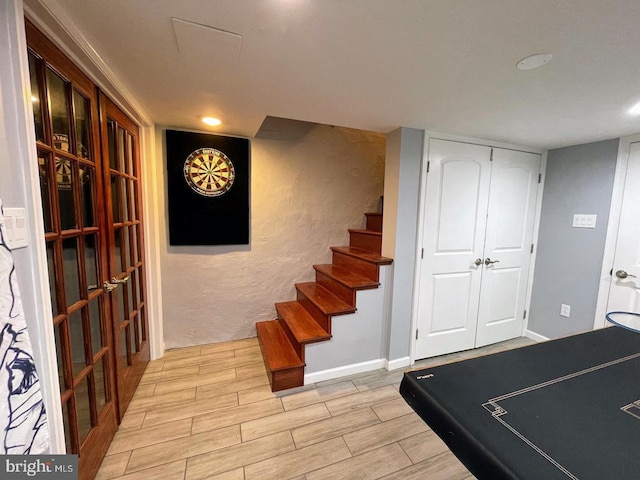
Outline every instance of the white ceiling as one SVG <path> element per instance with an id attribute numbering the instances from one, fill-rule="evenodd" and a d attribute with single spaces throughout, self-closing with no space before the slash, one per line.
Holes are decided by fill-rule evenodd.
<path id="1" fill-rule="evenodd" d="M 39 0 L 52 11 L 63 12 L 139 101 L 157 124 L 199 130 L 206 128 L 198 119 L 206 114 L 220 117 L 224 123 L 211 131 L 254 137 L 266 115 L 385 132 L 403 126 L 543 148 L 554 148 L 640 132 L 640 117 L 631 117 L 626 111 L 640 100 L 640 0 L 99 0 Z M 539 70 L 519 71 L 514 66 L 524 57 L 541 52 L 553 53 L 551 62 Z"/>

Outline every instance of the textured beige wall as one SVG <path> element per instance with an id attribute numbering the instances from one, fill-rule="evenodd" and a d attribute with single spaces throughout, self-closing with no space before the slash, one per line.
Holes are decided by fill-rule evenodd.
<path id="1" fill-rule="evenodd" d="M 295 283 L 314 280 L 313 264 L 331 262 L 330 246 L 349 244 L 347 228 L 363 228 L 365 212 L 378 211 L 379 199 L 383 191 L 385 135 L 322 125 L 316 125 L 297 141 L 264 140 L 256 138 L 251 140 L 251 229 L 250 246 L 171 247 L 167 245 L 166 222 L 163 226 L 162 281 L 165 344 L 167 348 L 224 341 L 255 336 L 255 322 L 275 318 L 274 302 L 295 300 Z M 158 136 L 159 145 L 164 139 L 163 130 Z M 163 206 L 166 213 L 166 186 Z M 158 181 L 166 185 L 164 177 Z"/>

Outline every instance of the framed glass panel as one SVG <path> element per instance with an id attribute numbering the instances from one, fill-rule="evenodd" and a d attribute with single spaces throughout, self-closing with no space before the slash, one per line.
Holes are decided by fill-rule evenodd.
<path id="1" fill-rule="evenodd" d="M 75 390 L 76 407 L 79 435 L 79 439 L 81 443 L 85 440 L 93 425 L 90 404 L 90 396 L 93 389 L 93 377 L 90 373 L 78 386 Z"/>
<path id="2" fill-rule="evenodd" d="M 130 254 L 130 247 L 129 249 L 130 242 L 129 227 L 124 227 L 122 230 L 122 238 L 123 242 L 122 247 L 122 255 L 124 260 L 123 271 L 127 270 L 131 263 Z"/>
<path id="3" fill-rule="evenodd" d="M 128 328 L 129 329 L 130 341 L 132 348 L 132 354 L 133 354 L 137 353 L 139 344 L 138 339 L 139 338 L 136 331 L 136 326 L 137 328 L 136 322 L 138 318 L 136 314 L 131 320 L 131 322 Z"/>
<path id="4" fill-rule="evenodd" d="M 53 134 L 53 143 L 55 148 L 63 151 L 70 152 L 69 144 L 70 136 L 70 126 L 69 103 L 67 82 L 55 73 L 49 68 L 46 69 L 47 82 L 49 94 L 50 110 Z"/>
<path id="5" fill-rule="evenodd" d="M 79 174 L 81 185 L 81 197 L 82 219 L 83 226 L 88 227 L 96 225 L 95 204 L 94 194 L 96 186 L 95 181 L 95 172 L 94 168 L 81 164 L 79 167 Z"/>
<path id="6" fill-rule="evenodd" d="M 82 95 L 78 91 L 74 90 L 73 95 L 76 132 L 76 140 L 77 144 L 76 149 L 77 156 L 87 159 L 91 157 L 90 152 L 91 146 L 89 132 L 90 121 L 89 114 L 89 101 Z"/>
<path id="7" fill-rule="evenodd" d="M 86 367 L 87 363 L 84 342 L 84 332 L 81 309 L 69 315 L 69 328 L 73 374 L 74 378 Z"/>
<path id="8" fill-rule="evenodd" d="M 118 180 L 118 175 L 111 175 L 111 191 L 112 203 L 113 223 L 120 223 L 122 220 L 120 210 L 118 189 L 119 185 Z"/>
<path id="9" fill-rule="evenodd" d="M 132 231 L 132 234 L 133 240 L 131 244 L 132 256 L 133 265 L 136 265 L 139 260 L 138 245 L 138 236 L 137 234 L 138 228 L 135 224 L 131 227 Z"/>
<path id="10" fill-rule="evenodd" d="M 109 165 L 110 169 L 116 169 L 117 167 L 116 154 L 117 150 L 116 145 L 116 125 L 114 121 L 108 119 L 107 126 L 108 145 L 109 159 Z"/>
<path id="11" fill-rule="evenodd" d="M 41 97 L 38 79 L 38 65 L 39 61 L 32 53 L 28 53 L 28 60 L 30 76 L 31 90 L 31 101 L 34 118 L 36 140 L 45 143 L 45 138 Z"/>
<path id="12" fill-rule="evenodd" d="M 107 363 L 107 356 L 105 355 L 94 364 L 94 379 L 96 392 L 96 402 L 98 416 L 109 399 L 107 374 L 108 370 Z"/>
<path id="13" fill-rule="evenodd" d="M 130 352 L 129 337 L 128 337 L 126 328 L 121 330 L 120 346 L 120 350 L 119 354 L 122 359 L 121 365 L 131 365 L 131 360 L 130 362 L 131 355 L 127 353 Z"/>
<path id="14" fill-rule="evenodd" d="M 92 353 L 91 351 L 92 358 L 97 355 L 105 344 L 104 331 L 103 333 L 101 318 L 102 318 L 101 311 L 101 304 L 102 298 L 100 297 L 89 302 L 89 322 L 91 335 L 91 339 Z"/>
<path id="15" fill-rule="evenodd" d="M 55 243 L 49 242 L 47 245 L 47 257 L 48 269 L 49 285 L 51 300 L 53 317 L 60 313 L 58 303 L 57 295 L 55 285 Z"/>
<path id="16" fill-rule="evenodd" d="M 80 291 L 79 274 L 78 246 L 76 238 L 68 238 L 62 241 L 63 251 L 63 270 L 65 287 L 66 301 L 67 308 L 81 299 Z"/>
<path id="17" fill-rule="evenodd" d="M 117 274 L 124 271 L 122 263 L 122 258 L 123 254 L 122 249 L 122 236 L 123 230 L 126 230 L 126 227 L 122 228 L 114 230 L 115 248 L 115 265 L 116 271 L 113 273 Z"/>
<path id="18" fill-rule="evenodd" d="M 132 176 L 137 176 L 134 168 L 135 165 L 133 148 L 134 142 L 134 138 L 128 131 L 126 136 L 127 142 L 127 173 Z"/>
<path id="19" fill-rule="evenodd" d="M 55 157 L 56 183 L 58 191 L 58 195 L 61 229 L 66 230 L 77 228 L 77 222 L 74 198 L 74 189 L 75 185 L 74 178 L 73 163 L 70 159 L 62 157 Z"/>
<path id="20" fill-rule="evenodd" d="M 69 401 L 62 403 L 62 410 L 65 436 L 66 454 L 78 453 L 73 447 L 73 441 L 71 425 L 69 414 L 70 414 Z"/>
<path id="21" fill-rule="evenodd" d="M 40 190 L 41 194 L 43 211 L 43 219 L 45 232 L 54 232 L 51 205 L 51 192 L 50 187 L 51 183 L 49 162 L 50 156 L 43 152 L 39 152 L 38 157 Z"/>
<path id="22" fill-rule="evenodd" d="M 123 216 L 123 221 L 125 222 L 129 220 L 129 207 L 130 197 L 128 187 L 128 182 L 126 177 L 120 178 L 122 198 Z"/>
<path id="23" fill-rule="evenodd" d="M 121 322 L 125 322 L 128 318 L 129 313 L 127 307 L 126 302 L 126 293 L 124 289 L 123 289 L 118 292 L 118 297 L 119 302 L 118 303 L 120 315 L 120 320 Z"/>
<path id="24" fill-rule="evenodd" d="M 141 330 L 141 341 L 146 341 L 148 337 L 147 326 L 146 314 L 146 310 L 144 306 L 143 307 L 142 305 L 138 311 L 138 321 L 140 322 Z"/>
<path id="25" fill-rule="evenodd" d="M 86 235 L 84 238 L 84 244 L 85 263 L 87 283 L 90 289 L 92 286 L 99 287 L 98 277 L 97 248 L 98 250 L 97 235 L 93 235 Z"/>
<path id="26" fill-rule="evenodd" d="M 126 159 L 125 161 L 126 143 L 126 131 L 122 127 L 118 127 L 117 132 L 118 136 L 117 137 L 118 146 L 117 155 L 117 170 L 122 173 L 125 173 L 125 167 Z"/>
<path id="27" fill-rule="evenodd" d="M 137 301 L 135 297 L 135 292 L 136 272 L 132 271 L 129 275 L 129 280 L 126 285 L 127 287 L 128 297 L 129 311 L 134 311 L 137 307 Z"/>
<path id="28" fill-rule="evenodd" d="M 58 373 L 58 377 L 61 395 L 67 390 L 64 375 L 64 361 L 62 353 L 63 349 L 61 342 L 62 336 L 61 327 L 62 329 L 62 323 L 58 323 L 60 324 L 54 325 L 54 333 L 56 348 L 57 365 Z"/>

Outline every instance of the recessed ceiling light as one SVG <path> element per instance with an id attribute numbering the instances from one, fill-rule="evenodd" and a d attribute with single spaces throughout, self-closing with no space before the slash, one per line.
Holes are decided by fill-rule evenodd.
<path id="1" fill-rule="evenodd" d="M 217 126 L 221 124 L 223 122 L 219 119 L 214 117 L 203 117 L 202 120 L 204 123 L 210 126 Z"/>
<path id="2" fill-rule="evenodd" d="M 517 67 L 520 70 L 530 70 L 538 68 L 548 63 L 552 58 L 552 54 L 548 53 L 542 53 L 538 54 L 535 54 L 525 58 L 518 62 Z"/>
<path id="3" fill-rule="evenodd" d="M 635 116 L 640 115 L 640 103 L 638 103 L 636 104 L 628 110 L 628 114 L 631 115 Z"/>

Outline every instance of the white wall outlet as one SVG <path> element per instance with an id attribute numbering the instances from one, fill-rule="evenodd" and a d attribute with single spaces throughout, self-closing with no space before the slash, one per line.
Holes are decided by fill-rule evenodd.
<path id="1" fill-rule="evenodd" d="M 574 214 L 572 226 L 575 228 L 595 228 L 596 226 L 597 215 L 593 214 Z"/>
<path id="2" fill-rule="evenodd" d="M 570 312 L 571 308 L 569 305 L 561 304 L 560 315 L 564 317 L 570 317 Z"/>

